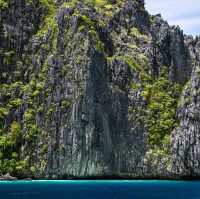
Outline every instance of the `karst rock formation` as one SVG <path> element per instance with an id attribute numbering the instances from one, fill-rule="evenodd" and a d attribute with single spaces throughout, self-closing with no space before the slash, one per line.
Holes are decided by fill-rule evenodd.
<path id="1" fill-rule="evenodd" d="M 9 173 L 18 177 L 29 177 L 39 179 L 57 179 L 99 177 L 170 178 L 200 177 L 200 38 L 185 35 L 179 27 L 171 26 L 158 15 L 152 16 L 145 9 L 144 0 L 7 0 L 0 0 L 0 174 Z"/>

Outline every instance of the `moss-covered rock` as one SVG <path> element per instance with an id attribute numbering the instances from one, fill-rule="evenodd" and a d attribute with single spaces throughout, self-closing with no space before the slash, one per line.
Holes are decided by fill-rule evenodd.
<path id="1" fill-rule="evenodd" d="M 199 73 L 198 69 L 191 74 L 192 69 L 198 61 L 191 51 L 197 53 L 198 40 L 194 41 L 183 35 L 179 28 L 171 27 L 158 16 L 151 16 L 144 10 L 144 0 L 92 0 L 78 1 L 28 0 L 23 5 L 16 1 L 9 1 L 0 0 L 1 17 L 0 34 L 0 154 L 0 173 L 9 173 L 19 176 L 28 176 L 36 178 L 62 178 L 68 176 L 84 177 L 93 176 L 119 176 L 160 177 L 172 176 L 173 153 L 170 140 L 172 133 L 180 126 L 177 113 L 181 107 L 190 105 L 197 101 L 198 90 L 193 93 L 190 80 L 187 86 L 183 87 L 189 79 Z M 198 122 L 198 113 L 194 117 Z M 185 93 L 181 94 L 182 88 Z"/>

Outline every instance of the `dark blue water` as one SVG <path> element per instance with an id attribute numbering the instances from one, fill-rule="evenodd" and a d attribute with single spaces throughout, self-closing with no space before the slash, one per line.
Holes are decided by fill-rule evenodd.
<path id="1" fill-rule="evenodd" d="M 165 181 L 31 181 L 27 182 L 23 181 L 19 181 L 15 182 L 0 182 L 0 199 L 200 199 L 200 182 L 187 182 Z"/>

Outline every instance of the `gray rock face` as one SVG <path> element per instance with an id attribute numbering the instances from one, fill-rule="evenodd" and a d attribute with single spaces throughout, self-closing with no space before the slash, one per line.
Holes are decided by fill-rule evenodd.
<path id="1" fill-rule="evenodd" d="M 180 104 L 177 113 L 180 121 L 180 125 L 172 134 L 172 141 L 173 163 L 173 168 L 175 173 L 187 176 L 198 176 L 199 174 L 200 164 L 199 160 L 200 154 L 199 132 L 200 134 L 199 117 L 199 82 L 199 40 L 197 37 L 194 41 L 189 40 L 189 47 L 191 50 L 192 56 L 196 58 L 190 80 L 186 85 L 183 92 L 182 96 L 180 100 Z"/>
<path id="2" fill-rule="evenodd" d="M 32 5 L 25 3 L 25 0 L 11 0 L 9 4 L 9 9 L 1 10 L 0 11 L 0 53 L 1 51 L 0 58 L 0 71 L 2 75 L 1 80 L 2 83 L 12 81 L 13 76 L 14 75 L 10 74 L 16 70 L 16 58 L 23 56 L 23 53 L 27 51 L 28 42 L 30 38 L 36 31 L 38 27 L 37 27 L 40 22 L 44 10 L 41 8 L 36 8 Z M 6 58 L 9 59 L 10 60 L 6 60 Z M 22 72 L 24 71 L 19 71 Z"/>
<path id="3" fill-rule="evenodd" d="M 198 135 L 200 130 L 199 108 L 199 38 L 184 36 L 182 31 L 177 27 L 172 27 L 159 16 L 151 16 L 144 10 L 144 1 L 140 0 L 131 1 L 125 1 L 119 5 L 113 1 L 113 10 L 106 10 L 79 2 L 73 6 L 71 1 L 64 2 L 56 2 L 49 15 L 45 6 L 36 1 L 32 4 L 28 4 L 23 1 L 12 0 L 9 8 L 1 12 L 0 19 L 1 23 L 0 28 L 0 82 L 2 86 L 0 93 L 0 131 L 9 136 L 13 121 L 19 123 L 21 136 L 16 150 L 19 154 L 20 160 L 25 160 L 29 170 L 24 175 L 39 178 L 47 178 L 88 177 L 92 176 L 103 177 L 107 176 L 156 177 L 192 176 L 200 174 L 199 156 L 200 148 Z M 180 84 L 183 88 L 177 113 L 177 119 L 181 123 L 170 133 L 171 139 L 170 153 L 162 155 L 162 149 L 165 145 L 156 148 L 157 152 L 148 142 L 150 131 L 147 124 L 148 103 L 143 94 L 146 82 L 150 85 L 159 77 L 166 66 L 170 84 Z M 1 114 L 1 110 L 9 109 L 7 114 Z M 16 99 L 21 103 L 16 106 Z M 51 14 L 55 12 L 55 17 Z M 10 95 L 6 95 L 9 90 Z"/>
<path id="4" fill-rule="evenodd" d="M 173 27 L 175 26 L 170 27 L 167 22 L 163 20 L 160 16 L 154 16 L 153 19 L 153 23 L 151 27 L 152 40 L 153 46 L 152 58 L 152 62 L 154 66 L 154 72 L 156 75 L 159 71 L 159 65 L 163 66 L 168 66 L 169 70 L 169 76 L 171 81 L 175 81 L 181 83 L 179 84 L 184 84 L 188 79 L 190 76 L 192 69 L 192 61 L 190 53 L 188 48 L 187 48 L 183 33 L 180 29 L 179 27 Z"/>

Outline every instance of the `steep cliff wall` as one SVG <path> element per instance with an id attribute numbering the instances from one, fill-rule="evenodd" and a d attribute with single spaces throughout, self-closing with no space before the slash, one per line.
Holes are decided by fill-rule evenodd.
<path id="1" fill-rule="evenodd" d="M 0 112 L 0 173 L 9 173 L 18 176 L 28 176 L 38 178 L 56 178 L 102 176 L 159 177 L 170 177 L 198 176 L 200 172 L 199 150 L 199 130 L 198 107 L 199 63 L 199 38 L 186 37 L 178 27 L 172 27 L 158 15 L 150 16 L 145 9 L 143 0 L 89 0 L 85 1 L 21 0 L 12 0 L 8 1 L 0 0 Z"/>

